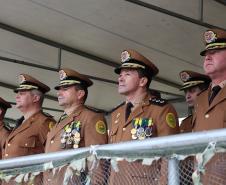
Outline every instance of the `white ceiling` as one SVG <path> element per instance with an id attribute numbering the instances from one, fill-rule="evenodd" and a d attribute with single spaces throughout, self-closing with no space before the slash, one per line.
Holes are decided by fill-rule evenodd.
<path id="1" fill-rule="evenodd" d="M 4 84 L 0 88 L 2 97 L 11 102 L 15 102 L 15 95 L 11 89 L 18 84 L 16 77 L 21 73 L 27 73 L 35 77 L 44 82 L 52 88 L 58 83 L 58 75 L 56 71 L 59 67 L 68 67 L 90 76 L 94 80 L 94 85 L 90 89 L 87 105 L 108 111 L 124 100 L 123 97 L 119 96 L 117 92 L 117 76 L 113 71 L 115 66 L 120 63 L 120 55 L 121 51 L 127 48 L 135 49 L 153 61 L 160 68 L 160 73 L 150 86 L 150 88 L 159 90 L 163 92 L 162 96 L 167 99 L 181 99 L 184 94 L 177 89 L 181 83 L 178 73 L 185 69 L 202 72 L 202 59 L 198 53 L 203 49 L 202 36 L 203 31 L 207 29 L 205 25 L 209 24 L 223 28 L 226 28 L 226 7 L 212 0 L 203 0 L 203 13 L 200 12 L 200 1 L 196 0 L 192 0 L 188 1 L 184 0 L 144 0 L 143 2 L 147 3 L 151 6 L 157 6 L 159 11 L 144 7 L 125 0 L 24 0 L 0 0 L 0 40 L 0 82 Z M 61 109 L 58 105 L 56 100 L 52 100 L 56 97 L 56 92 L 53 88 L 49 94 L 52 98 L 46 100 L 43 106 L 52 109 Z M 186 115 L 187 108 L 185 103 L 178 100 L 174 104 L 180 116 Z M 163 13 L 166 10 L 183 16 L 187 19 L 190 18 L 194 23 Z M 7 112 L 7 117 L 14 118 L 18 118 L 20 113 L 14 108 Z M 46 110 L 58 117 L 62 112 Z M 139 3 L 140 1 L 132 0 Z"/>

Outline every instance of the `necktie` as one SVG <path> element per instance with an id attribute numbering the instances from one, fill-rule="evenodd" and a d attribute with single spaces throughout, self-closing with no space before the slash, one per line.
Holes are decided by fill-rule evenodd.
<path id="1" fill-rule="evenodd" d="M 127 120 L 131 112 L 131 107 L 132 109 L 133 105 L 131 102 L 128 102 L 126 106 L 126 109 L 125 120 Z"/>
<path id="2" fill-rule="evenodd" d="M 218 85 L 216 86 L 215 86 L 212 88 L 211 93 L 209 97 L 209 104 L 211 104 L 214 98 L 218 93 L 221 89 L 222 88 Z"/>

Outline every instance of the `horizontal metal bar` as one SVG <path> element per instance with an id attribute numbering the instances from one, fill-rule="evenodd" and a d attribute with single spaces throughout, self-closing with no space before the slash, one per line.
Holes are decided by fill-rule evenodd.
<path id="1" fill-rule="evenodd" d="M 198 132 L 168 136 L 160 137 L 153 138 L 140 141 L 131 141 L 119 143 L 117 144 L 99 145 L 83 148 L 68 150 L 61 151 L 53 153 L 42 154 L 26 156 L 3 160 L 0 160 L 0 169 L 4 169 L 21 167 L 38 164 L 52 162 L 50 161 L 65 160 L 74 156 L 84 154 L 84 158 L 90 155 L 95 155 L 99 158 L 121 157 L 126 158 L 134 157 L 138 158 L 147 157 L 160 157 L 169 156 L 175 154 L 190 154 L 195 153 L 202 152 L 209 142 L 217 142 L 217 146 L 226 147 L 226 129 L 219 129 L 217 130 Z"/>

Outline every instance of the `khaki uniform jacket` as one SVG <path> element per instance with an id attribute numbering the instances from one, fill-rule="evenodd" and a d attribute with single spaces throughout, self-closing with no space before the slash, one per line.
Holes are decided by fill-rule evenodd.
<path id="1" fill-rule="evenodd" d="M 64 130 L 65 127 L 75 121 L 79 121 L 81 122 L 81 126 L 80 135 L 81 139 L 79 145 L 79 147 L 86 147 L 92 145 L 107 144 L 107 139 L 108 139 L 106 130 L 106 123 L 103 114 L 94 112 L 88 109 L 84 106 L 83 105 L 79 107 L 73 112 L 73 113 L 53 127 L 53 129 L 48 133 L 45 151 L 46 153 L 60 151 L 64 150 L 66 149 L 61 147 L 61 135 Z M 44 173 L 44 184 L 53 185 L 62 185 L 63 183 L 65 168 L 64 168 L 57 172 L 56 173 L 54 177 L 51 172 L 48 172 Z M 79 184 L 78 180 L 75 176 L 74 180 L 72 176 L 73 181 L 72 179 L 71 185 L 77 182 Z M 102 131 L 98 129 L 98 125 L 104 126 L 105 127 Z M 72 145 L 70 149 L 73 149 Z"/>
<path id="2" fill-rule="evenodd" d="M 2 147 L 6 139 L 10 133 L 10 131 L 8 131 L 4 126 L 4 124 L 1 120 L 0 122 L 0 142 L 1 146 L 0 151 L 0 160 L 2 157 Z"/>
<path id="3" fill-rule="evenodd" d="M 5 159 L 9 158 L 36 154 L 43 153 L 44 151 L 47 134 L 49 132 L 51 125 L 55 124 L 55 120 L 53 118 L 49 117 L 48 117 L 40 111 L 36 113 L 22 123 L 19 127 L 14 129 L 9 135 L 4 144 L 3 158 Z"/>
<path id="4" fill-rule="evenodd" d="M 133 127 L 132 123 L 134 119 L 138 118 L 145 119 L 152 119 L 154 125 L 152 131 L 152 137 L 165 136 L 179 133 L 179 129 L 178 120 L 177 114 L 175 110 L 172 106 L 161 99 L 152 99 L 151 101 L 148 95 L 144 100 L 143 104 L 140 105 L 133 110 L 125 122 L 125 118 L 126 104 L 119 107 L 112 113 L 111 120 L 111 127 L 109 136 L 110 138 L 110 143 L 119 143 L 119 142 L 132 140 L 132 136 L 131 131 Z M 111 169 L 110 179 L 109 180 L 111 185 L 118 185 L 122 184 L 126 185 L 145 184 L 156 184 L 160 181 L 155 179 L 160 179 L 160 173 L 159 173 L 161 166 L 159 161 L 155 162 L 150 166 L 144 166 L 139 162 L 129 163 L 125 161 L 121 161 L 123 162 L 118 162 L 119 172 L 117 173 Z M 167 173 L 163 175 L 167 177 Z M 172 119 L 168 119 L 171 117 Z"/>
<path id="5" fill-rule="evenodd" d="M 200 94 L 197 99 L 197 103 L 195 107 L 195 112 L 193 120 L 193 131 L 200 131 L 211 130 L 215 129 L 226 128 L 226 86 L 223 87 L 213 100 L 211 104 L 209 105 L 208 101 L 208 97 L 210 92 L 210 87 L 205 91 Z M 211 183 L 212 178 L 213 179 L 218 179 L 217 182 L 222 182 L 219 184 L 226 184 L 226 174 L 224 170 L 221 170 L 226 168 L 226 160 L 222 160 L 226 158 L 226 154 L 216 154 L 207 164 L 205 168 L 206 169 L 205 176 L 203 176 L 202 180 L 203 184 L 214 184 L 213 182 Z"/>
<path id="6" fill-rule="evenodd" d="M 9 135 L 4 144 L 3 157 L 2 155 L 3 159 L 36 154 L 43 153 L 44 153 L 46 138 L 47 138 L 47 134 L 52 126 L 53 125 L 55 124 L 55 120 L 51 117 L 46 116 L 42 111 L 39 111 L 26 120 L 18 127 L 13 130 Z M 35 184 L 40 184 L 42 181 L 42 175 L 38 175 L 34 180 Z M 11 180 L 7 183 L 2 181 L 2 185 L 16 185 L 16 182 L 13 180 Z M 23 183 L 24 185 L 27 183 Z"/>
<path id="7" fill-rule="evenodd" d="M 192 132 L 192 115 L 191 115 L 187 117 L 183 120 L 182 121 L 180 127 L 180 133 L 183 133 Z"/>

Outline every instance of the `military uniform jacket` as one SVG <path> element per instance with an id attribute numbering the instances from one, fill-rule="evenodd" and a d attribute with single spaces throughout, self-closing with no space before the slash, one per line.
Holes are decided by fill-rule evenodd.
<path id="1" fill-rule="evenodd" d="M 151 135 L 149 132 L 150 137 L 154 137 L 161 136 L 170 135 L 179 133 L 179 127 L 178 123 L 177 114 L 175 110 L 171 105 L 166 103 L 163 99 L 159 99 L 155 98 L 150 100 L 148 95 L 144 100 L 142 104 L 136 107 L 131 113 L 126 122 L 125 119 L 126 103 L 116 109 L 112 114 L 111 121 L 111 128 L 109 134 L 110 143 L 115 143 L 132 140 L 132 134 L 131 132 L 134 127 L 134 123 L 138 120 L 145 123 L 150 121 L 154 124 L 151 127 Z M 138 162 L 129 163 L 126 161 L 118 162 L 119 172 L 111 171 L 109 183 L 111 185 L 118 185 L 122 184 L 127 185 L 146 184 L 150 184 L 154 185 L 159 183 L 160 184 L 166 184 L 167 178 L 162 179 L 156 181 L 156 179 L 160 179 L 160 174 L 161 168 L 164 172 L 168 167 L 161 165 L 161 161 L 154 161 L 151 166 L 145 166 Z M 167 177 L 167 175 L 163 173 L 162 177 Z"/>
<path id="2" fill-rule="evenodd" d="M 180 127 L 180 133 L 183 133 L 192 132 L 192 115 L 190 115 L 183 120 L 182 121 Z"/>
<path id="3" fill-rule="evenodd" d="M 225 85 L 215 97 L 210 105 L 209 106 L 208 97 L 211 89 L 210 87 L 205 91 L 199 95 L 197 99 L 197 103 L 195 108 L 195 112 L 193 120 L 193 131 L 201 131 L 217 129 L 226 128 L 226 87 Z M 215 179 L 217 179 L 217 182 L 221 182 L 218 184 L 226 184 L 226 175 L 224 170 L 222 170 L 226 168 L 226 154 L 224 153 L 218 153 L 213 156 L 210 161 L 206 164 L 205 169 L 205 175 L 201 176 L 201 180 L 203 184 L 214 184 L 216 183 Z"/>
<path id="4" fill-rule="evenodd" d="M 10 132 L 4 127 L 4 124 L 1 120 L 0 123 L 0 142 L 1 146 L 0 150 L 1 154 L 0 155 L 0 160 L 2 156 L 2 147 L 4 143 Z"/>
<path id="5" fill-rule="evenodd" d="M 61 138 L 62 132 L 66 131 L 65 130 L 65 127 L 73 122 L 78 122 L 78 120 L 81 124 L 80 137 L 79 147 L 86 147 L 92 145 L 102 144 L 106 144 L 107 142 L 106 124 L 105 121 L 103 114 L 99 113 L 96 113 L 88 109 L 84 106 L 80 106 L 79 108 L 70 115 L 59 123 L 54 126 L 48 134 L 47 139 L 45 153 L 60 151 L 66 149 L 66 148 L 62 147 Z M 98 125 L 101 126 L 105 125 L 104 126 L 103 130 L 99 130 Z M 70 148 L 73 149 L 73 146 Z"/>
<path id="6" fill-rule="evenodd" d="M 91 145 L 106 144 L 107 144 L 107 138 L 108 140 L 106 129 L 106 123 L 103 114 L 94 112 L 86 108 L 86 107 L 82 105 L 76 109 L 73 113 L 66 118 L 64 119 L 52 128 L 47 137 L 46 150 L 45 148 L 46 153 L 60 151 L 67 149 L 73 149 L 73 145 L 72 145 L 68 147 L 63 144 L 62 143 L 62 137 L 61 137 L 67 129 L 66 129 L 68 125 L 71 125 L 71 123 L 76 123 L 80 122 L 81 123 L 80 134 L 80 141 L 78 145 L 78 147 L 86 147 Z M 47 172 L 44 173 L 44 183 L 48 184 L 49 185 L 63 184 L 64 175 L 65 171 L 66 168 L 62 168 L 61 170 L 56 172 L 54 177 L 51 171 Z M 76 184 L 74 183 L 80 184 L 78 181 L 80 180 L 76 177 L 71 177 L 72 181 L 68 184 Z"/>
<path id="7" fill-rule="evenodd" d="M 132 111 L 127 120 L 126 122 L 125 120 L 125 116 L 126 104 L 125 104 L 121 106 L 112 113 L 111 118 L 111 126 L 109 134 L 110 139 L 110 143 L 117 143 L 119 142 L 132 140 L 132 136 L 131 131 L 133 128 L 133 124 L 132 124 L 135 120 L 136 119 L 144 120 L 144 119 L 148 120 L 152 120 L 153 124 L 152 130 L 153 132 L 151 136 L 152 137 L 162 136 L 176 134 L 179 132 L 179 128 L 177 114 L 174 108 L 169 104 L 164 101 L 166 100 L 158 99 L 155 98 L 151 100 L 147 96 L 143 103 Z"/>
<path id="8" fill-rule="evenodd" d="M 9 135 L 4 144 L 3 159 L 15 157 L 29 155 L 43 153 L 44 151 L 47 134 L 50 129 L 51 125 L 55 124 L 55 119 L 54 121 L 52 117 L 47 117 L 42 111 L 36 113 L 26 120 L 18 127 L 13 130 Z"/>
<path id="9" fill-rule="evenodd" d="M 199 131 L 216 129 L 225 128 L 226 126 L 226 86 L 223 87 L 213 100 L 211 104 L 209 105 L 208 99 L 211 89 L 210 87 L 205 91 L 200 94 L 197 99 L 197 102 L 195 108 L 195 114 L 193 120 L 193 131 Z"/>

